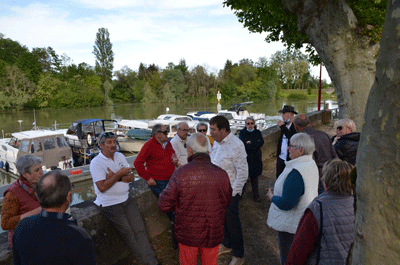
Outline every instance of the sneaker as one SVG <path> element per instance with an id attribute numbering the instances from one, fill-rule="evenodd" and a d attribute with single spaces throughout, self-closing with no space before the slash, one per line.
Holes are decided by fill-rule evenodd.
<path id="1" fill-rule="evenodd" d="M 232 250 L 233 249 L 229 248 L 226 247 L 222 244 L 219 245 L 219 250 L 218 255 L 219 255 L 231 252 Z"/>
<path id="2" fill-rule="evenodd" d="M 233 256 L 233 257 L 230 263 L 228 264 L 231 265 L 243 265 L 244 263 L 244 257 L 240 258 Z"/>

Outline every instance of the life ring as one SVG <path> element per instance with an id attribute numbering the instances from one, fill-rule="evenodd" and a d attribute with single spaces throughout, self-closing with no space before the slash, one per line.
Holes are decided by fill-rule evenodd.
<path id="1" fill-rule="evenodd" d="M 92 145 L 93 141 L 92 135 L 90 133 L 89 135 L 88 133 L 87 138 L 88 145 Z"/>

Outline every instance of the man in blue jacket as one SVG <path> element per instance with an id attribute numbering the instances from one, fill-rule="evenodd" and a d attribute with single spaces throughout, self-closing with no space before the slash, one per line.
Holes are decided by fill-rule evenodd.
<path id="1" fill-rule="evenodd" d="M 87 231 L 77 225 L 77 221 L 73 219 L 70 214 L 65 213 L 69 206 L 72 200 L 72 186 L 67 176 L 62 175 L 60 171 L 56 170 L 44 174 L 39 180 L 37 184 L 37 196 L 42 209 L 41 213 L 24 219 L 20 221 L 14 233 L 13 240 L 13 250 L 14 264 L 56 264 L 60 265 L 67 264 L 96 264 L 93 243 Z"/>

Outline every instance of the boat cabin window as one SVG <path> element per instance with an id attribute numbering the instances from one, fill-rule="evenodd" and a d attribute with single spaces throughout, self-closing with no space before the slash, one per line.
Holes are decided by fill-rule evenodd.
<path id="1" fill-rule="evenodd" d="M 229 120 L 233 119 L 233 115 L 230 113 L 219 113 L 218 115 L 224 116 L 225 118 Z"/>
<path id="2" fill-rule="evenodd" d="M 12 146 L 13 147 L 18 149 L 19 148 L 21 144 L 21 140 L 15 137 L 12 137 L 9 142 L 8 144 Z"/>
<path id="3" fill-rule="evenodd" d="M 57 144 L 59 148 L 66 147 L 68 147 L 68 145 L 64 137 L 63 136 L 59 136 L 58 138 L 57 136 Z"/>
<path id="4" fill-rule="evenodd" d="M 28 151 L 29 144 L 29 140 L 22 140 L 21 143 L 20 148 L 19 148 L 21 152 L 23 152 L 27 153 Z"/>
<path id="5" fill-rule="evenodd" d="M 39 152 L 43 150 L 41 141 L 38 139 L 36 140 L 34 140 L 31 144 L 31 153 L 34 153 Z"/>
<path id="6" fill-rule="evenodd" d="M 103 132 L 104 132 L 103 128 L 103 124 L 102 121 L 97 121 L 90 123 L 86 125 L 82 125 L 82 130 L 86 136 L 87 133 L 94 133 L 96 137 L 97 136 L 99 135 Z"/>
<path id="7" fill-rule="evenodd" d="M 44 140 L 43 138 L 44 150 L 46 150 L 55 149 L 56 147 L 54 138 L 45 138 Z"/>

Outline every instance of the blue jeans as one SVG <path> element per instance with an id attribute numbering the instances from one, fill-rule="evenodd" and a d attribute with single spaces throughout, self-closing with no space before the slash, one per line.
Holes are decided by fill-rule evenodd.
<path id="1" fill-rule="evenodd" d="M 167 187 L 169 180 L 156 180 L 154 179 L 157 185 L 155 186 L 149 186 L 149 187 L 153 193 L 154 193 L 157 198 L 158 199 L 162 191 Z M 174 212 L 168 212 L 166 213 L 171 222 L 174 222 Z"/>

